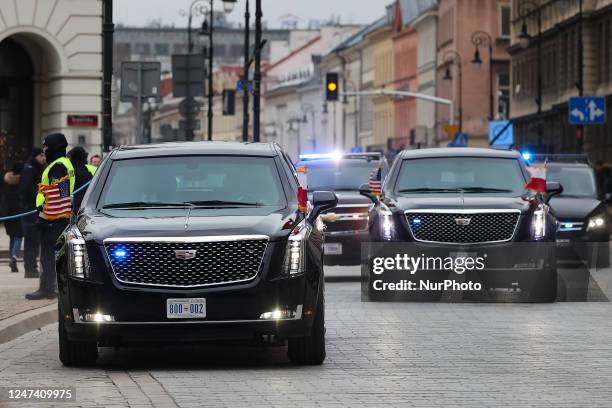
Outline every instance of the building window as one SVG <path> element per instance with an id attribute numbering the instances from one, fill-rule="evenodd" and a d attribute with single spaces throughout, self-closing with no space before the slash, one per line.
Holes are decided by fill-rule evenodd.
<path id="1" fill-rule="evenodd" d="M 176 54 L 187 54 L 188 50 L 188 46 L 185 44 L 174 44 L 173 47 L 173 53 Z"/>
<path id="2" fill-rule="evenodd" d="M 135 43 L 134 53 L 138 55 L 150 55 L 151 51 L 151 48 L 149 43 Z"/>
<path id="3" fill-rule="evenodd" d="M 511 34 L 511 5 L 502 5 L 500 8 L 500 38 L 509 38 Z"/>
<path id="4" fill-rule="evenodd" d="M 160 43 L 156 43 L 158 44 L 155 44 L 155 53 L 156 55 L 165 56 L 169 55 L 169 44 Z"/>

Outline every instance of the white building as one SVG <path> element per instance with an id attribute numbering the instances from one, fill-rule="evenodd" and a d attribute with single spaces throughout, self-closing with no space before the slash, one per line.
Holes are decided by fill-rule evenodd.
<path id="1" fill-rule="evenodd" d="M 0 0 L 0 130 L 5 134 L 6 142 L 0 148 L 4 165 L 24 160 L 33 146 L 40 145 L 43 137 L 52 132 L 63 132 L 71 145 L 81 144 L 92 153 L 101 152 L 102 68 L 102 0 Z"/>

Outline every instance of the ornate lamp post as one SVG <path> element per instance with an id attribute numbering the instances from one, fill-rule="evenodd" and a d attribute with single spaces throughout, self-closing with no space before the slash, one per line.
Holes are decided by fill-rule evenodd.
<path id="1" fill-rule="evenodd" d="M 213 126 L 213 98 L 214 94 L 213 73 L 214 50 L 213 45 L 214 7 L 214 0 L 193 0 L 187 12 L 183 11 L 180 13 L 183 15 L 188 14 L 188 53 L 192 55 L 194 49 L 192 26 L 192 21 L 194 16 L 204 16 L 208 14 L 209 24 L 205 18 L 199 35 L 209 37 L 208 55 L 208 115 L 208 141 L 212 140 Z M 223 0 L 224 11 L 229 14 L 233 11 L 235 4 L 238 0 Z"/>
<path id="2" fill-rule="evenodd" d="M 445 80 L 453 80 L 450 67 L 454 64 L 457 68 L 459 79 L 459 132 L 463 132 L 463 105 L 462 90 L 463 86 L 462 67 L 462 59 L 461 55 L 457 52 L 453 50 L 449 50 L 444 54 L 442 59 L 446 65 L 446 69 L 445 74 L 443 78 Z"/>
<path id="3" fill-rule="evenodd" d="M 495 117 L 494 110 L 494 86 L 493 63 L 493 41 L 491 36 L 486 31 L 477 31 L 472 34 L 471 40 L 475 48 L 474 58 L 471 62 L 479 67 L 482 63 L 480 52 L 480 47 L 487 47 L 489 55 L 489 120 L 493 121 Z"/>

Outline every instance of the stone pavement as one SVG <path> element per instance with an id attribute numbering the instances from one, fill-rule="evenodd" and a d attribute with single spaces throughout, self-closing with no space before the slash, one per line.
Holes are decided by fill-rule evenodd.
<path id="1" fill-rule="evenodd" d="M 359 283 L 327 283 L 327 361 L 321 367 L 295 367 L 289 364 L 283 347 L 213 345 L 185 348 L 103 349 L 98 367 L 79 369 L 62 367 L 57 357 L 57 325 L 52 325 L 0 346 L 0 386 L 77 386 L 77 402 L 58 405 L 58 407 L 128 406 L 189 407 L 354 407 L 358 406 L 439 407 L 515 406 L 520 407 L 612 407 L 612 307 L 611 303 L 492 304 L 363 303 L 360 299 Z"/>

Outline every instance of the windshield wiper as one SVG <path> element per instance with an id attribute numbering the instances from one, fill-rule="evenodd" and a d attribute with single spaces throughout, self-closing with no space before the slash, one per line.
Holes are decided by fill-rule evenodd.
<path id="1" fill-rule="evenodd" d="M 470 193 L 486 192 L 490 192 L 495 193 L 495 192 L 504 193 L 509 193 L 513 190 L 482 187 L 462 187 L 457 189 L 458 191 L 462 191 Z"/>
<path id="2" fill-rule="evenodd" d="M 424 193 L 433 192 L 459 192 L 462 190 L 460 189 L 455 189 L 433 188 L 416 188 L 414 189 L 404 189 L 397 191 L 400 193 Z"/>
<path id="3" fill-rule="evenodd" d="M 181 203 L 176 203 L 154 202 L 129 202 L 125 203 L 116 203 L 104 205 L 102 208 L 105 209 L 119 209 L 126 208 L 124 209 L 145 208 L 155 208 L 172 207 L 185 208 L 189 204 Z"/>
<path id="4" fill-rule="evenodd" d="M 264 205 L 260 203 L 254 203 L 234 201 L 212 200 L 206 200 L 204 201 L 192 201 L 184 203 L 185 205 L 197 207 L 230 207 L 234 206 L 255 207 L 260 207 Z"/>

